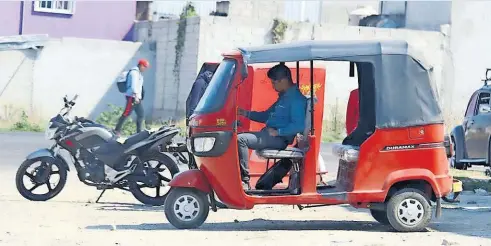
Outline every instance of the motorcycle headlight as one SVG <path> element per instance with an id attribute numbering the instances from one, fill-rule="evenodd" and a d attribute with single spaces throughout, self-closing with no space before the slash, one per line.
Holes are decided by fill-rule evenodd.
<path id="1" fill-rule="evenodd" d="M 195 138 L 193 142 L 195 152 L 207 152 L 214 148 L 215 138 L 213 137 L 197 137 L 199 138 Z"/>
<path id="2" fill-rule="evenodd" d="M 49 122 L 48 126 L 45 131 L 45 138 L 48 140 L 54 139 L 53 138 L 57 130 L 57 128 L 55 127 L 51 128 L 51 127 L 53 123 L 51 122 Z"/>
<path id="3" fill-rule="evenodd" d="M 186 146 L 188 151 L 191 152 L 192 152 L 192 149 L 191 142 L 190 138 L 187 138 L 186 141 Z"/>

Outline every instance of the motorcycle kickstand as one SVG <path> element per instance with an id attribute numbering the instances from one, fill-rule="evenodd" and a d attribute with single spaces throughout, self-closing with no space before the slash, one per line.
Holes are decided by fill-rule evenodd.
<path id="1" fill-rule="evenodd" d="M 103 189 L 101 193 L 95 202 L 96 203 L 98 203 L 101 198 L 105 192 L 106 190 L 107 189 Z"/>

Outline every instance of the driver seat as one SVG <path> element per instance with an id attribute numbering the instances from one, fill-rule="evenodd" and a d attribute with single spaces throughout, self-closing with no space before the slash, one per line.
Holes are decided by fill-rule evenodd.
<path id="1" fill-rule="evenodd" d="M 311 128 L 311 108 L 312 100 L 308 94 L 307 99 L 307 106 L 305 118 L 305 128 L 302 134 L 297 134 L 296 139 L 296 143 L 295 147 L 288 147 L 284 150 L 268 149 L 257 150 L 256 154 L 260 157 L 267 159 L 268 161 L 272 159 L 275 160 L 282 159 L 286 159 L 299 160 L 303 159 L 305 154 L 309 149 L 309 145 L 307 136 L 309 135 Z M 318 98 L 314 97 L 314 104 L 317 103 L 317 99 Z"/>

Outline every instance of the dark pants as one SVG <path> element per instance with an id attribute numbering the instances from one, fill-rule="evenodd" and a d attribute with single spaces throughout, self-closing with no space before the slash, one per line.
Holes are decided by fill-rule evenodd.
<path id="1" fill-rule="evenodd" d="M 267 130 L 265 128 L 259 132 L 242 133 L 238 134 L 238 154 L 241 172 L 241 177 L 244 182 L 248 183 L 250 178 L 248 162 L 249 160 L 248 150 L 250 149 L 254 150 L 269 149 L 276 149 L 280 150 L 285 149 L 288 145 L 288 140 L 282 137 L 274 137 L 270 136 Z"/>
<path id="2" fill-rule="evenodd" d="M 139 104 L 134 103 L 134 98 L 132 97 L 126 96 L 126 105 L 124 110 L 115 128 L 115 131 L 119 133 L 124 123 L 131 113 L 134 110 L 137 116 L 136 126 L 137 128 L 137 133 L 142 131 L 142 125 L 144 117 L 144 111 L 143 106 L 141 100 Z"/>

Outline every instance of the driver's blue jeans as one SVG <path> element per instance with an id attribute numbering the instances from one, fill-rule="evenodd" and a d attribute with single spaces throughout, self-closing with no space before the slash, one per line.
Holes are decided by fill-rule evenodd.
<path id="1" fill-rule="evenodd" d="M 241 178 L 244 183 L 249 183 L 250 178 L 248 162 L 249 160 L 249 149 L 255 150 L 270 149 L 276 149 L 280 150 L 285 149 L 288 145 L 288 141 L 283 137 L 276 137 L 270 136 L 267 130 L 264 129 L 259 132 L 242 133 L 238 134 L 238 154 L 241 173 Z"/>

